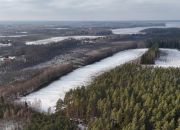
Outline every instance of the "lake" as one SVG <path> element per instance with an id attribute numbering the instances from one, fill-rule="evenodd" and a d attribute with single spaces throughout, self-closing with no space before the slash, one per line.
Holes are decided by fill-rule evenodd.
<path id="1" fill-rule="evenodd" d="M 113 29 L 112 30 L 113 34 L 144 34 L 140 31 L 150 28 L 174 28 L 175 27 L 180 28 L 180 22 L 168 22 L 167 21 L 166 26 L 155 26 L 145 27 L 141 27 L 127 28 Z"/>

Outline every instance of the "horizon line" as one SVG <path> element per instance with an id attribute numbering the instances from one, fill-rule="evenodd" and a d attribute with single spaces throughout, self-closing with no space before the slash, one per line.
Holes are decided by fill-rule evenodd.
<path id="1" fill-rule="evenodd" d="M 155 22 L 162 22 L 166 21 L 167 22 L 171 22 L 180 21 L 180 20 L 0 20 L 0 22 L 132 22 L 130 21 L 135 22 L 144 22 L 148 21 Z"/>

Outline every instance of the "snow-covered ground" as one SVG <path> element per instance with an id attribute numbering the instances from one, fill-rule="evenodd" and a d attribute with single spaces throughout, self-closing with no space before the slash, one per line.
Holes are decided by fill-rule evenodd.
<path id="1" fill-rule="evenodd" d="M 49 29 L 56 30 L 66 30 L 70 28 L 51 28 Z"/>
<path id="2" fill-rule="evenodd" d="M 0 43 L 0 47 L 4 47 L 11 46 L 10 42 L 9 44 L 6 44 Z"/>
<path id="3" fill-rule="evenodd" d="M 175 49 L 160 49 L 160 55 L 159 60 L 158 58 L 155 63 L 156 65 L 154 66 L 165 67 L 180 67 L 180 51 Z"/>
<path id="4" fill-rule="evenodd" d="M 78 124 L 78 128 L 81 130 L 88 130 L 88 127 L 82 124 Z"/>
<path id="5" fill-rule="evenodd" d="M 0 38 L 7 38 L 5 37 L 12 38 L 18 38 L 28 36 L 26 35 L 0 35 Z"/>
<path id="6" fill-rule="evenodd" d="M 26 42 L 26 45 L 35 45 L 46 44 L 54 42 L 57 42 L 72 38 L 75 39 L 79 40 L 86 39 L 94 39 L 103 37 L 105 36 L 62 36 L 64 37 L 60 36 L 62 37 L 53 37 L 48 39 L 40 40 L 36 41 Z"/>
<path id="7" fill-rule="evenodd" d="M 51 112 L 54 112 L 55 106 L 58 99 L 63 99 L 65 95 L 65 93 L 72 89 L 76 88 L 83 85 L 88 85 L 92 80 L 95 76 L 97 76 L 102 73 L 128 62 L 140 57 L 141 56 L 148 50 L 146 49 L 131 49 L 133 50 L 128 50 L 120 52 L 112 56 L 90 65 L 85 66 L 81 68 L 77 69 L 70 73 L 65 76 L 62 77 L 58 80 L 52 83 L 46 87 L 25 97 L 22 97 L 21 100 L 22 102 L 27 101 L 32 107 L 44 112 L 47 112 L 49 108 L 51 108 Z"/>
<path id="8" fill-rule="evenodd" d="M 2 57 L 0 55 L 0 62 L 2 62 L 7 60 L 10 61 L 8 60 L 13 60 L 17 58 L 14 56 Z"/>
<path id="9" fill-rule="evenodd" d="M 14 121 L 1 121 L 0 124 L 0 130 L 22 130 L 23 129 L 22 126 L 23 128 L 22 123 Z"/>
<path id="10" fill-rule="evenodd" d="M 19 32 L 22 34 L 27 34 L 29 33 L 25 31 L 23 32 Z M 18 32 L 17 31 L 17 33 L 18 33 Z"/>

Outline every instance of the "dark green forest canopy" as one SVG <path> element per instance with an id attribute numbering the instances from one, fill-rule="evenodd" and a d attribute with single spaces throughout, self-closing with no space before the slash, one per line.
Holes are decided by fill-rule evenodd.
<path id="1" fill-rule="evenodd" d="M 158 44 L 154 44 L 151 48 L 150 47 L 146 53 L 142 55 L 141 60 L 141 64 L 146 64 L 147 65 L 151 64 L 155 64 L 155 60 L 159 57 L 159 45 Z"/>
<path id="2" fill-rule="evenodd" d="M 169 39 L 179 39 L 180 33 L 180 28 L 150 28 L 148 29 L 143 30 L 140 32 L 146 33 L 146 36 L 150 36 L 151 38 L 162 39 L 164 38 Z"/>
<path id="3" fill-rule="evenodd" d="M 147 34 L 143 36 L 147 37 L 145 39 L 146 43 L 146 47 L 150 48 L 151 47 L 155 44 L 158 44 L 159 48 L 167 48 L 180 49 L 180 28 L 149 28 L 151 29 L 146 29 L 142 31 L 146 33 Z"/>
<path id="4" fill-rule="evenodd" d="M 31 119 L 30 123 L 29 123 L 26 125 L 24 130 L 76 130 L 76 127 L 74 123 L 67 118 L 61 113 L 56 113 L 51 115 L 47 115 L 40 113 L 33 113 Z"/>
<path id="5" fill-rule="evenodd" d="M 67 117 L 85 119 L 88 124 L 89 129 L 96 130 L 155 130 L 172 130 L 180 128 L 180 70 L 176 68 L 169 68 L 165 69 L 161 68 L 152 68 L 134 64 L 126 64 L 100 76 L 90 85 L 86 87 L 77 88 L 68 92 L 65 97 L 64 104 L 61 102 L 59 102 L 57 107 L 58 111 L 62 111 L 61 107 L 65 105 L 67 107 L 63 110 Z"/>

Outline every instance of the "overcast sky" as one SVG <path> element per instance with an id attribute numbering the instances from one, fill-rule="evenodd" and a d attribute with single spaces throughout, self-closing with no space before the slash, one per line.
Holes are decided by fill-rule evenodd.
<path id="1" fill-rule="evenodd" d="M 176 20 L 180 19 L 180 0 L 0 0 L 0 20 L 57 20 L 95 20 L 149 20 Z"/>

